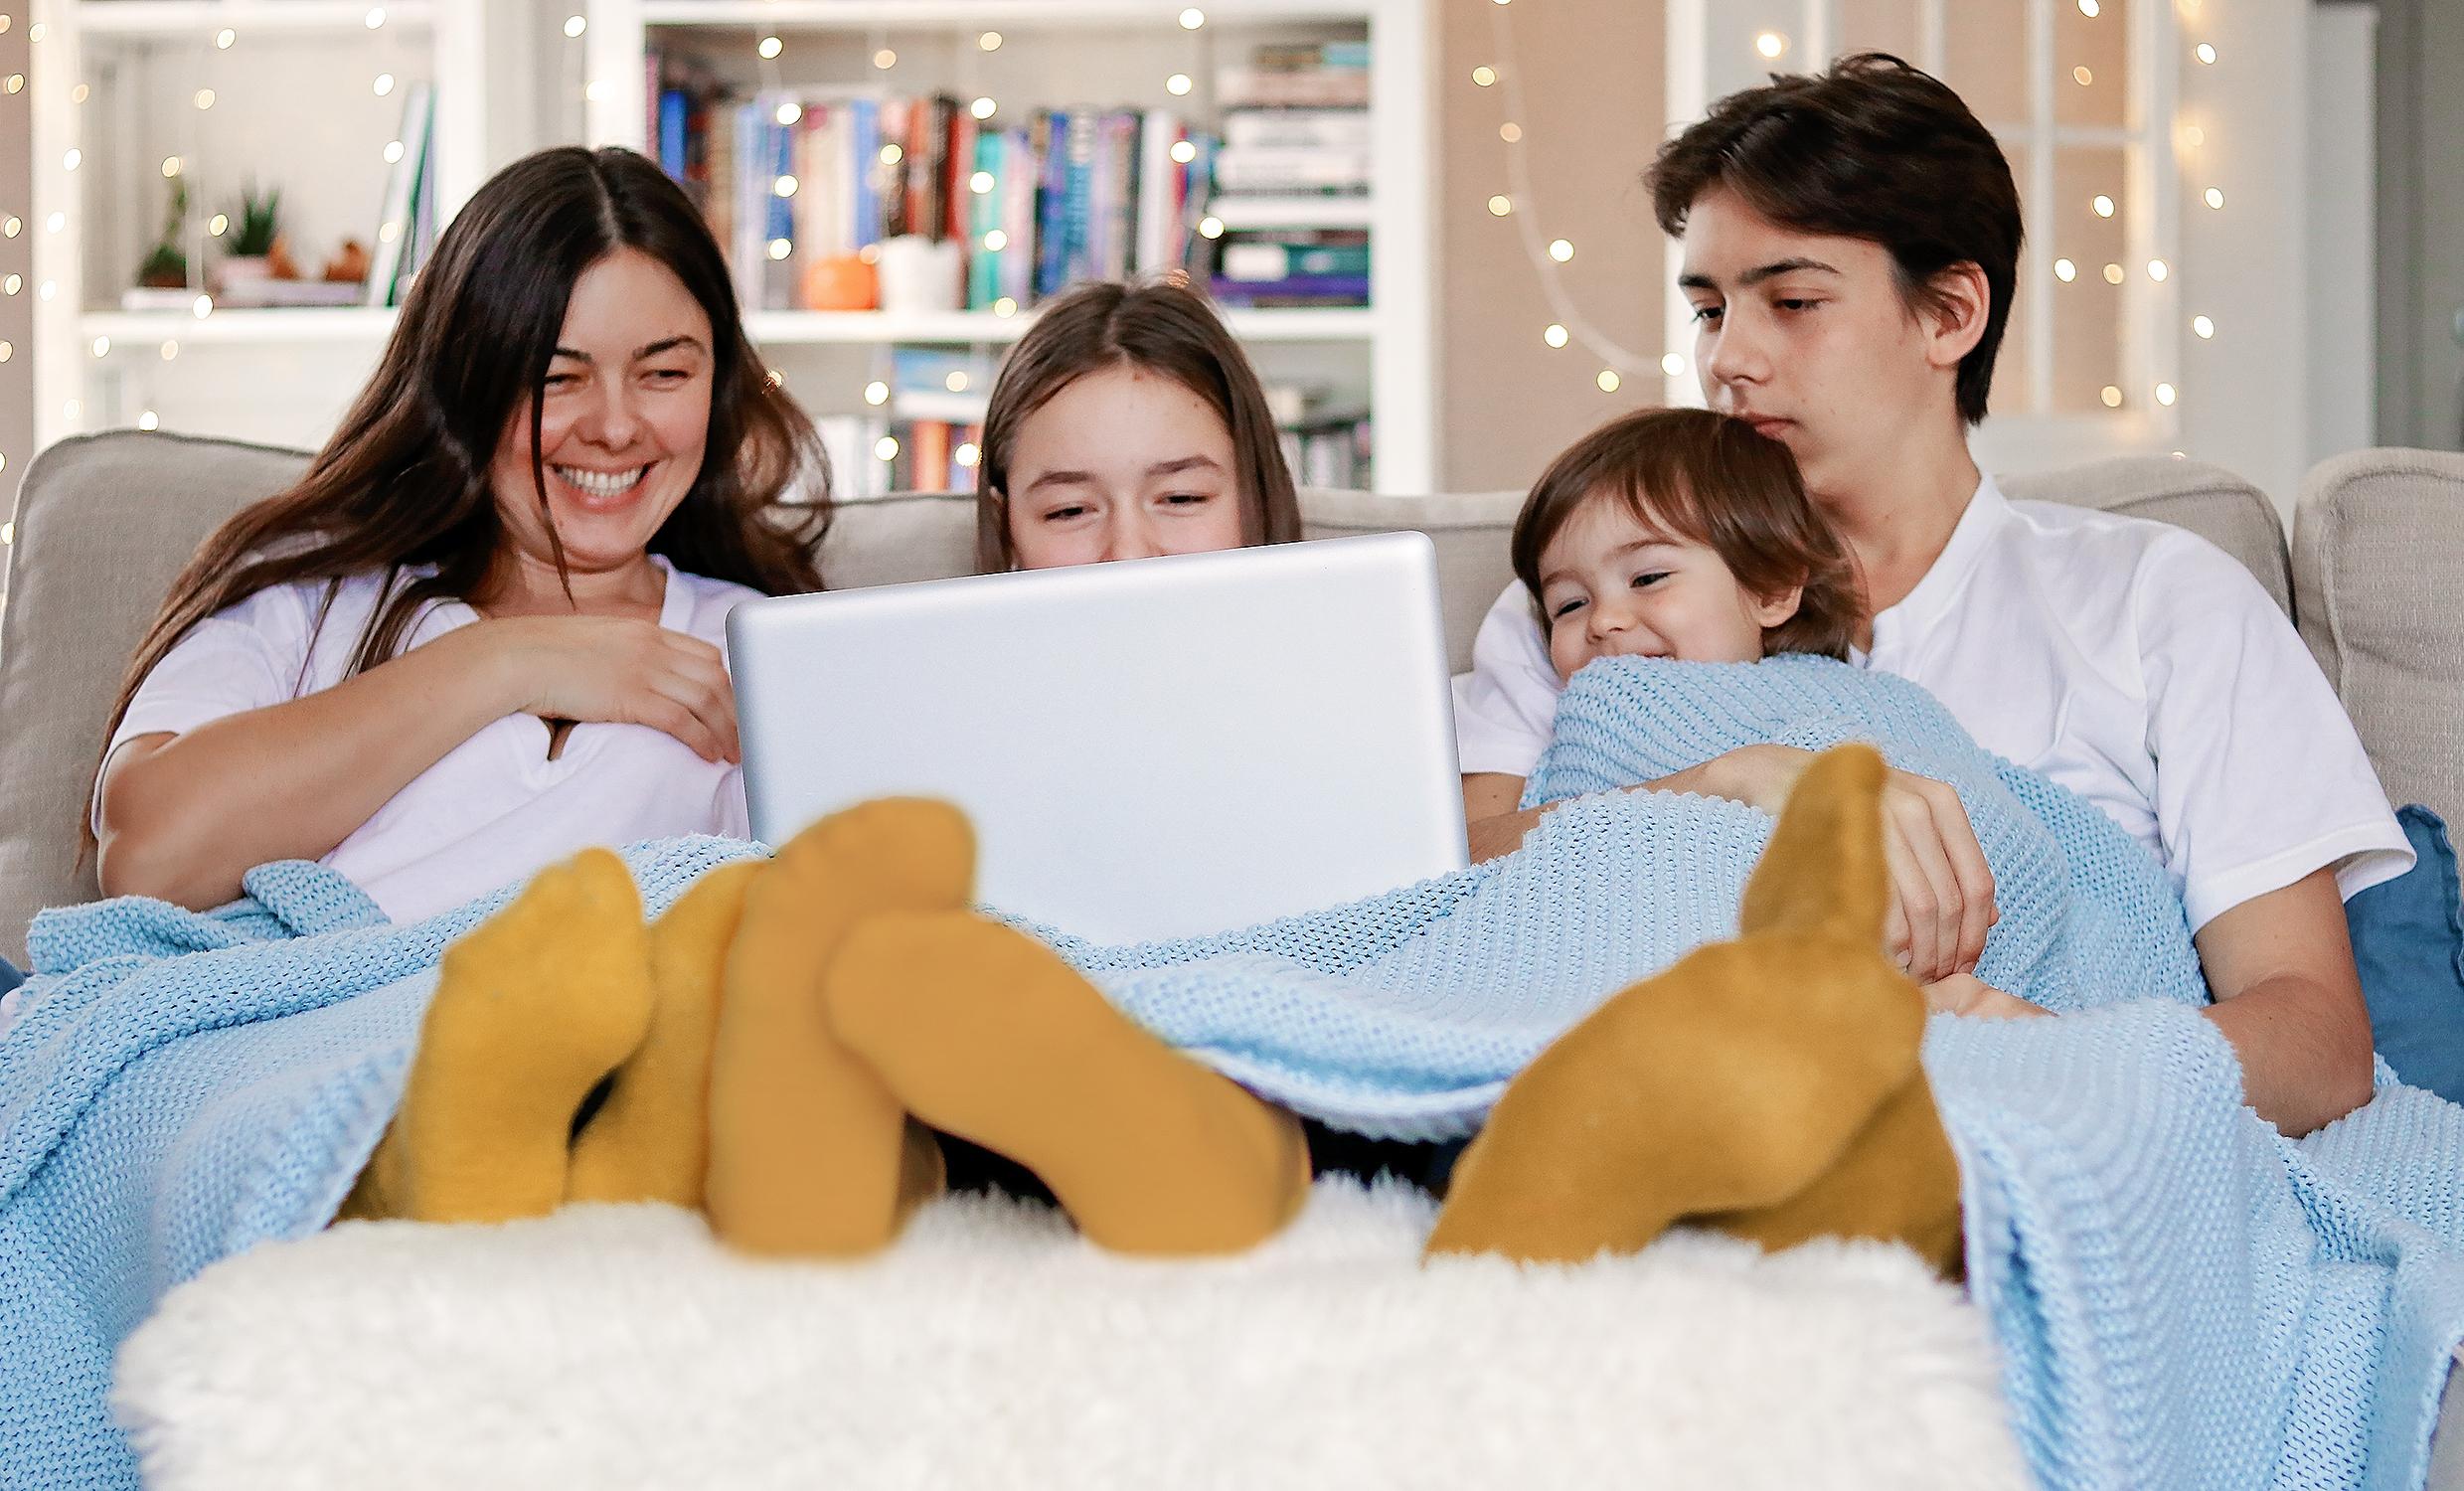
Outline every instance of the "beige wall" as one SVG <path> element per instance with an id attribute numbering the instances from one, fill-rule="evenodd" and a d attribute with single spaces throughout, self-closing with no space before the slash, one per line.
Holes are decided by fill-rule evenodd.
<path id="1" fill-rule="evenodd" d="M 1657 368 L 1625 374 L 1620 391 L 1603 394 L 1594 380 L 1606 364 L 1578 341 L 1554 351 L 1541 338 L 1553 314 L 1513 219 L 1494 219 L 1485 203 L 1508 190 L 1507 151 L 1521 148 L 1531 169 L 1532 202 L 1518 202 L 1517 213 L 1537 210 L 1541 240 L 1567 239 L 1577 253 L 1556 272 L 1582 313 L 1612 340 L 1655 361 L 1661 349 L 1663 248 L 1640 179 L 1664 131 L 1663 12 L 1659 0 L 1559 0 L 1506 7 L 1525 89 L 1522 145 L 1505 144 L 1506 88 L 1473 83 L 1476 66 L 1507 67 L 1492 30 L 1498 7 L 1489 0 L 1432 0 L 1438 34 L 1437 156 L 1438 486 L 1455 491 L 1527 487 L 1553 454 L 1602 419 L 1660 398 Z"/>

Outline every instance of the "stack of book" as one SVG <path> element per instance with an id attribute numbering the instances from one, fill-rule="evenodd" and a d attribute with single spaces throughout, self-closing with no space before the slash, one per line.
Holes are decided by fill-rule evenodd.
<path id="1" fill-rule="evenodd" d="M 1026 307 L 1079 279 L 1143 274 L 1187 266 L 1209 186 L 1216 141 L 1167 110 L 1039 109 L 1017 124 L 978 119 L 968 104 L 951 95 L 884 96 L 787 91 L 730 95 L 687 58 L 657 59 L 651 135 L 661 165 L 695 195 L 726 251 L 743 304 L 758 309 L 855 308 L 816 299 L 812 264 L 855 254 L 902 234 L 962 242 L 964 308 Z"/>
<path id="2" fill-rule="evenodd" d="M 1229 207 L 1248 198 L 1363 197 L 1369 195 L 1374 155 L 1366 42 L 1258 47 L 1247 65 L 1221 69 L 1217 93 L 1223 108 L 1223 144 L 1216 161 L 1215 182 Z M 1228 305 L 1366 305 L 1370 295 L 1370 242 L 1366 231 L 1260 226 L 1230 231 L 1220 242 L 1212 287 L 1218 300 Z"/>

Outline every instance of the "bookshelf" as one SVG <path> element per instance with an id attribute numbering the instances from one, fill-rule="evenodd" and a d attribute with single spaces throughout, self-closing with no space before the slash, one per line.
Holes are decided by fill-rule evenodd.
<path id="1" fill-rule="evenodd" d="M 37 265 L 38 440 L 155 417 L 165 427 L 313 444 L 372 366 L 395 317 L 387 307 L 126 309 L 117 298 L 164 209 L 161 157 L 187 155 L 217 204 L 242 167 L 261 167 L 314 214 L 312 238 L 377 221 L 387 170 L 375 155 L 399 130 L 398 99 L 369 94 L 377 73 L 433 83 L 437 205 L 446 214 L 506 160 L 559 140 L 649 148 L 647 60 L 678 51 L 709 57 L 731 88 L 998 98 L 1004 121 L 1041 108 L 1171 109 L 1190 121 L 1212 121 L 1217 73 L 1261 46 L 1368 42 L 1370 90 L 1366 127 L 1376 186 L 1371 196 L 1216 196 L 1206 207 L 1227 233 L 1312 229 L 1367 236 L 1374 248 L 1367 305 L 1230 307 L 1225 314 L 1272 386 L 1303 388 L 1370 415 L 1375 486 L 1393 492 L 1430 491 L 1434 477 L 1430 49 L 1424 0 L 34 0 L 48 35 L 36 50 Z M 898 347 L 940 347 L 995 358 L 1033 322 L 1032 302 L 1010 312 L 749 309 L 748 329 L 815 416 L 880 417 L 867 396 Z M 191 106 L 200 86 L 219 90 L 215 108 Z M 84 156 L 77 170 L 57 168 L 71 149 Z"/>

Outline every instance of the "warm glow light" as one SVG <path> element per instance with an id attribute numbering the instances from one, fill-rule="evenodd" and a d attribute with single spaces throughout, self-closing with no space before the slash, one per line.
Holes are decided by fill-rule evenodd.
<path id="1" fill-rule="evenodd" d="M 1766 59 L 1777 59 L 1788 49 L 1788 38 L 1775 32 L 1764 31 L 1756 37 L 1754 45 L 1758 54 Z"/>
<path id="2" fill-rule="evenodd" d="M 1175 73 L 1166 82 L 1167 90 L 1175 96 L 1187 95 L 1192 89 L 1193 83 L 1188 75 Z"/>
<path id="3" fill-rule="evenodd" d="M 179 354 L 179 343 L 175 340 L 166 340 L 160 346 L 160 356 L 163 361 L 175 360 Z"/>
<path id="4" fill-rule="evenodd" d="M 216 100 L 216 94 L 212 88 L 200 88 L 194 95 L 193 100 L 196 107 L 201 110 L 210 109 Z"/>
<path id="5" fill-rule="evenodd" d="M 150 409 L 140 414 L 137 424 L 140 429 L 149 431 L 157 429 L 159 425 L 158 415 Z"/>
<path id="6" fill-rule="evenodd" d="M 2216 50 L 2211 44 L 2201 43 L 2196 49 L 2196 55 L 2202 64 L 2213 65 L 2217 60 Z"/>
<path id="7" fill-rule="evenodd" d="M 1211 240 L 1220 238 L 1225 231 L 1225 226 L 1219 218 L 1211 215 L 1202 219 L 1199 225 L 1199 231 L 1202 236 Z"/>
<path id="8" fill-rule="evenodd" d="M 2169 267 L 2165 260 L 2159 259 L 2151 259 L 2147 267 L 2149 276 L 2153 280 L 2161 282 L 2167 278 L 2169 273 Z"/>
<path id="9" fill-rule="evenodd" d="M 2115 215 L 2115 204 L 2108 195 L 2099 194 L 2092 199 L 2091 208 L 2097 217 L 2109 219 Z"/>
<path id="10" fill-rule="evenodd" d="M 868 384 L 865 388 L 863 397 L 868 405 L 877 407 L 887 402 L 889 395 L 889 389 L 886 383 L 877 380 Z"/>
<path id="11" fill-rule="evenodd" d="M 1197 152 L 1197 147 L 1194 142 L 1187 140 L 1175 141 L 1170 150 L 1171 157 L 1176 163 L 1186 164 L 1194 162 Z"/>
<path id="12" fill-rule="evenodd" d="M 587 22 L 584 16 L 577 14 L 569 17 L 564 25 L 564 34 L 570 38 L 579 38 L 586 29 Z"/>
<path id="13" fill-rule="evenodd" d="M 896 165 L 903 158 L 903 146 L 894 142 L 883 145 L 880 152 L 880 160 L 887 165 Z"/>
<path id="14" fill-rule="evenodd" d="M 69 171 L 76 171 L 82 163 L 82 151 L 73 148 L 66 153 L 63 159 L 63 169 Z"/>
<path id="15" fill-rule="evenodd" d="M 57 282 L 53 280 L 43 280 L 38 288 L 38 295 L 40 299 L 48 302 L 56 296 L 57 290 Z"/>
<path id="16" fill-rule="evenodd" d="M 993 189 L 995 182 L 991 172 L 978 171 L 972 174 L 969 184 L 971 192 L 977 195 L 989 194 Z"/>
<path id="17" fill-rule="evenodd" d="M 392 244 L 400 238 L 402 230 L 401 221 L 389 221 L 381 225 L 378 236 L 382 244 Z"/>
<path id="18" fill-rule="evenodd" d="M 764 60 L 771 60 L 777 58 L 783 49 L 783 43 L 777 35 L 770 35 L 762 38 L 757 47 L 757 54 Z"/>
<path id="19" fill-rule="evenodd" d="M 388 96 L 394 88 L 396 81 L 394 75 L 387 73 L 378 75 L 374 82 L 374 90 L 377 96 Z"/>
<path id="20" fill-rule="evenodd" d="M 1597 375 L 1596 384 L 1603 393 L 1614 393 L 1619 389 L 1621 381 L 1618 374 L 1612 369 L 1604 369 Z"/>
<path id="21" fill-rule="evenodd" d="M 797 179 L 791 175 L 783 175 L 776 178 L 773 184 L 774 194 L 781 198 L 792 198 L 800 187 Z"/>
<path id="22" fill-rule="evenodd" d="M 2205 130 L 2196 124 L 2184 127 L 2183 138 L 2186 145 L 2191 148 L 2199 148 L 2205 144 Z"/>
<path id="23" fill-rule="evenodd" d="M 236 32 L 230 28 L 225 28 L 218 31 L 215 40 L 215 44 L 218 49 L 228 50 L 236 43 Z"/>
<path id="24" fill-rule="evenodd" d="M 987 31 L 980 35 L 978 41 L 979 48 L 986 53 L 996 51 L 1001 47 L 1003 40 L 1002 35 L 996 31 Z"/>
<path id="25" fill-rule="evenodd" d="M 790 256 L 793 247 L 790 240 L 783 238 L 770 240 L 767 247 L 768 256 L 773 260 L 783 260 Z"/>
<path id="26" fill-rule="evenodd" d="M 106 336 L 96 336 L 91 345 L 92 356 L 100 358 L 107 356 L 111 347 L 110 339 Z"/>
<path id="27" fill-rule="evenodd" d="M 1492 216 L 1502 218 L 1511 213 L 1512 205 L 1510 199 L 1503 195 L 1492 195 L 1487 204 L 1488 210 Z"/>
<path id="28" fill-rule="evenodd" d="M 1196 7 L 1189 7 L 1180 12 L 1178 20 L 1181 27 L 1186 30 L 1194 31 L 1203 27 L 1207 21 L 1203 11 Z"/>
<path id="29" fill-rule="evenodd" d="M 2122 402 L 2122 391 L 2117 387 L 2108 385 L 2101 390 L 2100 399 L 2107 408 L 2119 408 Z"/>
<path id="30" fill-rule="evenodd" d="M 1548 346 L 1555 348 L 1562 348 L 1568 344 L 1569 336 L 1566 328 L 1561 324 L 1552 323 L 1544 329 L 1543 337 Z"/>
<path id="31" fill-rule="evenodd" d="M 210 221 L 208 226 L 210 236 L 219 237 L 227 232 L 229 225 L 228 215 L 217 213 Z"/>
<path id="32" fill-rule="evenodd" d="M 874 54 L 873 62 L 876 69 L 886 71 L 895 67 L 898 60 L 897 54 L 894 49 L 884 48 Z"/>
<path id="33" fill-rule="evenodd" d="M 972 101 L 970 108 L 973 117 L 979 120 L 989 119 L 994 113 L 997 107 L 995 100 L 988 96 L 979 96 Z"/>
<path id="34" fill-rule="evenodd" d="M 1493 85 L 1497 80 L 1496 72 L 1490 67 L 1485 65 L 1476 67 L 1470 76 L 1477 86 L 1485 87 Z"/>
<path id="35" fill-rule="evenodd" d="M 2159 383 L 2155 389 L 2155 397 L 2160 405 L 2170 407 L 2176 402 L 2177 393 L 2173 385 L 2166 383 Z"/>
<path id="36" fill-rule="evenodd" d="M 5 81 L 5 91 L 10 94 L 14 94 L 22 90 L 24 83 L 24 74 L 10 74 Z"/>
<path id="37" fill-rule="evenodd" d="M 803 112 L 800 105 L 793 101 L 786 101 L 778 105 L 774 115 L 776 122 L 783 126 L 791 126 L 800 121 Z"/>
<path id="38" fill-rule="evenodd" d="M 2075 83 L 2083 86 L 2091 85 L 2093 82 L 2093 75 L 2090 69 L 2082 65 L 2074 68 L 2072 74 Z"/>
<path id="39" fill-rule="evenodd" d="M 22 220 L 15 216 L 10 216 L 4 222 L 0 222 L 0 237 L 11 239 L 18 237 L 22 230 Z"/>
<path id="40" fill-rule="evenodd" d="M 2207 205 L 2213 209 L 2220 209 L 2224 202 L 2224 196 L 2218 187 L 2209 187 L 2204 194 L 2204 199 Z"/>
<path id="41" fill-rule="evenodd" d="M 1500 136 L 1506 143 L 1515 143 L 1520 141 L 1522 137 L 1521 127 L 1516 122 L 1508 121 L 1500 126 Z"/>
<path id="42" fill-rule="evenodd" d="M 203 320 L 209 317 L 214 307 L 214 303 L 210 294 L 199 294 L 192 304 L 192 312 L 197 319 Z"/>
<path id="43" fill-rule="evenodd" d="M 2065 283 L 2073 281 L 2076 275 L 2076 266 L 2072 260 L 2062 257 L 2055 260 L 2053 267 L 2056 278 Z"/>
<path id="44" fill-rule="evenodd" d="M 1661 364 L 1664 374 L 1672 378 L 1680 376 L 1685 372 L 1686 366 L 1684 357 L 1680 354 L 1672 352 L 1664 355 Z"/>
<path id="45" fill-rule="evenodd" d="M 1002 296 L 994 304 L 993 309 L 996 316 L 1002 318 L 1009 318 L 1017 313 L 1018 303 L 1013 297 Z"/>
<path id="46" fill-rule="evenodd" d="M 373 7 L 366 13 L 365 22 L 367 29 L 374 30 L 382 28 L 387 18 L 386 12 L 383 7 Z"/>
<path id="47" fill-rule="evenodd" d="M 19 293 L 22 288 L 23 282 L 22 275 L 12 272 L 0 280 L 0 293 L 9 296 L 14 296 Z"/>
<path id="48" fill-rule="evenodd" d="M 885 461 L 896 461 L 899 457 L 899 442 L 887 435 L 873 442 L 873 453 Z"/>
<path id="49" fill-rule="evenodd" d="M 65 213 L 55 212 L 46 217 L 46 231 L 53 233 L 60 233 L 65 227 Z"/>
<path id="50" fill-rule="evenodd" d="M 2100 11 L 2099 0 L 2077 0 L 2077 7 L 2082 16 L 2092 19 L 2096 18 Z"/>
<path id="51" fill-rule="evenodd" d="M 182 166 L 180 157 L 176 155 L 165 157 L 160 167 L 161 173 L 165 178 L 176 178 L 180 173 Z"/>
<path id="52" fill-rule="evenodd" d="M 584 86 L 584 96 L 587 101 L 601 101 L 608 96 L 608 84 L 602 80 L 593 80 Z"/>
<path id="53" fill-rule="evenodd" d="M 945 377 L 945 386 L 950 393 L 963 393 L 969 386 L 969 376 L 963 371 L 953 371 Z"/>
<path id="54" fill-rule="evenodd" d="M 1551 243 L 1548 249 L 1550 256 L 1558 262 L 1565 262 L 1570 260 L 1574 252 L 1573 247 L 1568 240 L 1559 239 Z"/>
<path id="55" fill-rule="evenodd" d="M 2203 314 L 2194 318 L 2192 325 L 2195 334 L 2202 339 L 2212 339 L 2215 333 L 2215 324 L 2211 318 Z"/>
<path id="56" fill-rule="evenodd" d="M 992 252 L 998 252 L 1006 248 L 1009 242 L 1005 231 L 996 229 L 986 233 L 982 242 L 985 249 Z"/>
<path id="57" fill-rule="evenodd" d="M 2104 267 L 2103 274 L 2108 283 L 2116 285 L 2123 283 L 2126 277 L 2126 273 L 2118 263 L 2109 263 Z"/>
<path id="58" fill-rule="evenodd" d="M 961 442 L 953 452 L 953 461 L 961 468 L 972 469 L 978 465 L 981 455 L 979 447 L 974 442 Z"/>

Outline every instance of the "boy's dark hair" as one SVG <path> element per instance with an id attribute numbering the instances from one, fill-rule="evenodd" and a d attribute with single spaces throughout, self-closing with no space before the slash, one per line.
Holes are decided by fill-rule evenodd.
<path id="1" fill-rule="evenodd" d="M 1984 334 L 1960 364 L 1956 394 L 1959 415 L 1972 426 L 1985 418 L 1994 364 L 2012 311 L 2023 229 L 2020 201 L 2008 162 L 1991 133 L 1948 86 L 1893 56 L 1867 52 L 1841 59 L 1820 76 L 1775 76 L 1769 84 L 1723 97 L 1706 116 L 1662 147 L 1646 178 L 1662 231 L 1680 237 L 1693 204 L 1713 186 L 1725 186 L 1763 217 L 1798 232 L 1873 241 L 1890 252 L 1903 298 L 1913 307 L 1924 307 L 1939 272 L 1966 261 L 1979 265 L 1990 289 Z"/>
<path id="2" fill-rule="evenodd" d="M 1603 424 L 1558 456 L 1532 489 L 1513 529 L 1509 548 L 1515 573 L 1530 592 L 1545 635 L 1554 625 L 1541 601 L 1540 558 L 1573 513 L 1595 496 L 1614 495 L 1653 530 L 1713 548 L 1746 591 L 1763 598 L 1802 588 L 1797 612 L 1763 632 L 1764 654 L 1791 652 L 1846 658 L 1864 609 L 1858 572 L 1847 546 L 1808 498 L 1793 456 L 1783 444 L 1737 419 L 1700 409 L 1641 410 Z"/>

